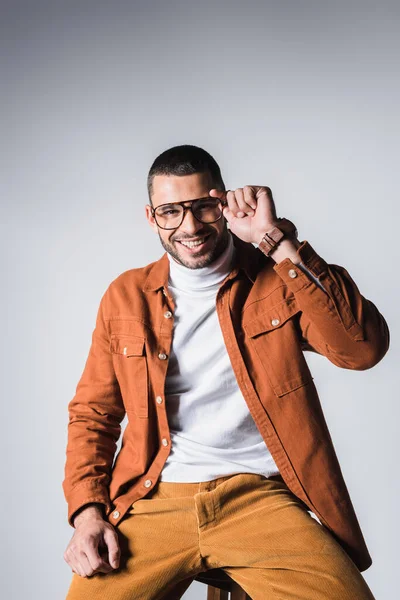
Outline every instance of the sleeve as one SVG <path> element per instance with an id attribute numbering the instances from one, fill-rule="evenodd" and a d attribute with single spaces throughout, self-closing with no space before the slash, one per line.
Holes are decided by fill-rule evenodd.
<path id="1" fill-rule="evenodd" d="M 333 364 L 346 369 L 364 370 L 375 366 L 384 356 L 389 348 L 390 338 L 388 326 L 384 318 L 375 305 L 361 294 L 356 284 L 344 267 L 328 263 L 317 254 L 309 242 L 305 239 L 296 251 L 303 266 L 307 269 L 308 273 L 299 265 L 286 258 L 273 266 L 274 269 L 293 293 L 300 308 L 300 326 L 302 338 L 302 349 L 316 352 L 327 357 Z"/>
<path id="2" fill-rule="evenodd" d="M 112 511 L 108 488 L 111 477 L 112 464 L 121 430 L 121 422 L 125 414 L 125 410 L 115 373 L 110 348 L 110 339 L 104 312 L 107 290 L 101 300 L 97 315 L 95 328 L 92 335 L 92 342 L 83 372 L 77 386 L 75 394 L 68 406 L 69 416 L 65 468 L 65 476 L 62 484 L 65 497 L 68 504 L 68 522 L 72 527 L 75 513 L 86 504 L 94 502 L 103 504 L 106 516 Z"/>
<path id="3" fill-rule="evenodd" d="M 305 263 L 300 262 L 298 266 L 302 269 L 302 271 L 306 273 L 310 279 L 316 283 L 319 287 L 325 291 L 326 291 L 319 280 L 310 272 L 304 264 Z"/>

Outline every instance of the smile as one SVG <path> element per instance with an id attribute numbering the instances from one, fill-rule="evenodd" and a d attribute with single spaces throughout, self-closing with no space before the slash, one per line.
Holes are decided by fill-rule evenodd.
<path id="1" fill-rule="evenodd" d="M 198 238 L 194 240 L 178 240 L 179 242 L 180 243 L 186 247 L 191 248 L 193 248 L 201 245 L 208 239 L 209 235 L 208 235 L 201 238 Z"/>

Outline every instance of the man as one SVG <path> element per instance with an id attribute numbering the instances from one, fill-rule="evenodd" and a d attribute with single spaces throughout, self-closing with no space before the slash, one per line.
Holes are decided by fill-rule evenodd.
<path id="1" fill-rule="evenodd" d="M 271 190 L 266 186 L 252 186 L 226 191 L 219 167 L 211 155 L 196 146 L 185 145 L 168 149 L 155 159 L 148 176 L 149 203 L 145 215 L 167 253 L 152 264 L 124 272 L 111 283 L 101 300 L 87 363 L 69 407 L 68 447 L 63 486 L 68 505 L 68 522 L 76 529 L 64 556 L 74 573 L 67 600 L 180 598 L 192 580 L 218 568 L 238 582 L 251 598 L 363 600 L 374 598 L 361 574 L 372 562 L 346 487 L 304 353 L 305 349 L 324 355 L 338 367 L 361 370 L 375 366 L 390 347 L 387 323 L 371 301 L 362 296 L 345 268 L 326 263 L 307 241 L 299 242 L 293 222 L 277 217 Z M 120 452 L 112 464 L 124 416 L 128 417 Z"/>

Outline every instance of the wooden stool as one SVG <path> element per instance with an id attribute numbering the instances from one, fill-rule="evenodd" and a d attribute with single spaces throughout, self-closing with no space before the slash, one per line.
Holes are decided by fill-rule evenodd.
<path id="1" fill-rule="evenodd" d="M 195 577 L 195 581 L 198 581 L 207 585 L 207 600 L 234 600 L 252 600 L 241 587 L 221 569 L 212 569 L 199 574 Z"/>

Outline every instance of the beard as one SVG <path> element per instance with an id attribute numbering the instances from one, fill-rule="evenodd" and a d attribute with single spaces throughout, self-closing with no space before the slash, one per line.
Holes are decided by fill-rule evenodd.
<path id="1" fill-rule="evenodd" d="M 180 249 L 181 243 L 174 240 L 174 235 L 170 241 L 163 240 L 158 232 L 161 244 L 166 252 L 172 256 L 175 261 L 188 268 L 195 269 L 204 268 L 213 262 L 224 252 L 228 245 L 230 234 L 226 224 L 225 225 L 223 231 L 219 232 L 213 228 L 202 230 L 196 233 L 196 237 L 200 238 L 209 234 L 210 234 L 209 240 L 212 241 L 212 247 L 206 252 L 198 256 L 194 256 L 190 259 L 184 256 L 185 249 Z M 181 236 L 176 238 L 184 240 L 186 238 Z"/>

